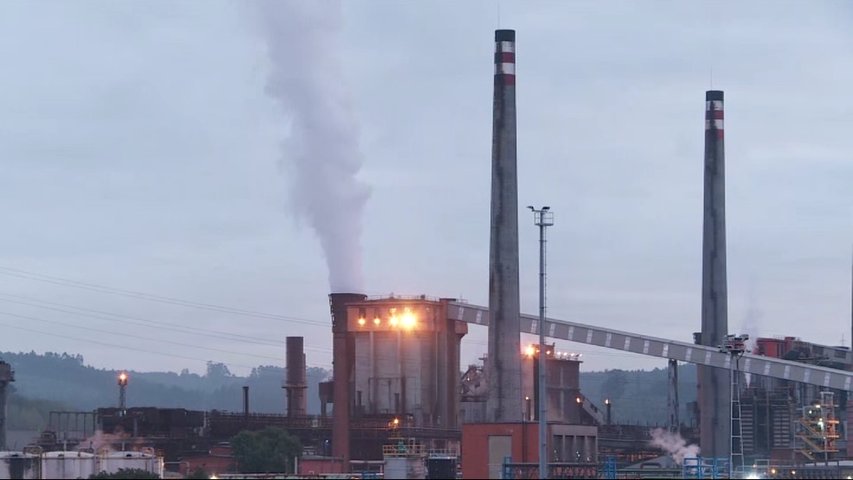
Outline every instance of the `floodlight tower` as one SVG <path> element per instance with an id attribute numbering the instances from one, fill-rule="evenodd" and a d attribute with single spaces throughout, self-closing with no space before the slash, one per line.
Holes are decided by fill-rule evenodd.
<path id="1" fill-rule="evenodd" d="M 739 368 L 739 360 L 746 351 L 745 341 L 749 339 L 747 334 L 740 335 L 728 334 L 720 346 L 720 351 L 729 354 L 730 380 L 730 425 L 731 429 L 729 463 L 730 475 L 734 475 L 735 471 L 742 468 L 744 463 L 740 395 L 739 382 L 740 373 Z"/>
<path id="2" fill-rule="evenodd" d="M 546 281 L 546 243 L 545 228 L 554 224 L 553 215 L 548 205 L 537 210 L 532 206 L 527 206 L 534 214 L 534 224 L 539 227 L 540 234 L 539 305 L 539 320 L 538 324 L 539 342 L 538 371 L 539 382 L 538 401 L 539 459 L 539 479 L 549 478 L 547 454 L 547 421 L 546 356 L 546 350 L 544 330 L 546 303 L 545 287 Z"/>
<path id="3" fill-rule="evenodd" d="M 117 383 L 119 387 L 119 408 L 122 412 L 126 411 L 126 391 L 129 377 L 126 371 L 122 371 L 117 378 Z"/>

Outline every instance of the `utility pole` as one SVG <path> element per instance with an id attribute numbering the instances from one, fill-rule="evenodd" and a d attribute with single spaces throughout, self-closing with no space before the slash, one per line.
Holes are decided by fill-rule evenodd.
<path id="1" fill-rule="evenodd" d="M 547 427 L 546 350 L 544 329 L 546 305 L 546 239 L 545 228 L 553 225 L 553 214 L 547 205 L 538 210 L 531 206 L 527 206 L 534 214 L 534 224 L 539 227 L 540 237 L 539 300 L 539 321 L 538 325 L 539 341 L 539 351 L 538 360 L 539 372 L 538 406 L 539 454 L 539 479 L 549 479 L 547 445 Z"/>

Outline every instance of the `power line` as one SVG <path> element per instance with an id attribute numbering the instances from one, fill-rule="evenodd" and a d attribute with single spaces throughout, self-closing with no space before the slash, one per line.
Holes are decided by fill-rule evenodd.
<path id="1" fill-rule="evenodd" d="M 280 361 L 280 358 L 263 355 L 244 353 L 221 349 L 188 344 L 165 339 L 158 339 L 141 336 L 129 331 L 123 332 L 117 332 L 101 329 L 77 325 L 54 320 L 49 320 L 31 316 L 0 311 L 0 315 L 4 315 L 34 321 L 59 325 L 84 330 L 118 336 L 126 339 L 145 340 L 154 342 L 171 344 L 187 348 L 193 348 L 203 350 L 214 351 L 222 353 L 254 357 L 271 360 Z"/>
<path id="2" fill-rule="evenodd" d="M 127 323 L 144 326 L 156 325 L 160 329 L 169 330 L 186 334 L 199 335 L 222 340 L 234 341 L 257 345 L 280 346 L 282 342 L 264 338 L 256 337 L 209 329 L 201 330 L 143 318 L 110 312 L 43 300 L 30 297 L 0 292 L 0 301 L 29 306 L 90 318 L 95 318 L 109 321 Z M 331 352 L 329 348 L 305 346 L 305 349 L 326 352 Z M 25 300 L 11 300 L 3 297 L 8 297 Z M 51 306 L 63 307 L 65 308 L 56 308 Z"/>
<path id="3" fill-rule="evenodd" d="M 207 359 L 194 357 L 143 349 L 124 345 L 118 345 L 86 338 L 82 338 L 66 335 L 42 331 L 16 325 L 4 323 L 0 323 L 4 327 L 45 335 L 52 336 L 68 340 L 73 340 L 91 343 L 125 351 L 129 350 L 149 354 L 153 354 L 190 360 L 202 361 L 207 362 L 211 360 Z M 249 368 L 256 368 L 253 366 L 245 365 L 228 362 L 220 362 L 226 365 L 234 367 Z"/>
<path id="4" fill-rule="evenodd" d="M 119 349 L 123 351 L 134 351 L 144 353 L 198 361 L 208 362 L 213 360 L 205 358 L 194 357 L 140 348 L 123 344 L 119 345 L 114 343 L 103 342 L 89 338 L 82 338 L 69 335 L 43 331 L 25 327 L 19 325 L 0 322 L 0 326 L 44 335 L 56 337 L 68 340 L 73 340 L 100 345 L 115 349 Z M 258 365 L 254 366 L 230 362 L 219 362 L 228 366 L 255 369 Z M 331 365 L 305 364 L 310 367 L 320 368 L 328 370 Z M 12 313 L 11 316 L 19 316 Z M 0 312 L 1 315 L 6 313 Z"/>
<path id="5" fill-rule="evenodd" d="M 117 288 L 55 276 L 48 275 L 7 267 L 0 266 L 0 274 L 25 279 L 49 283 L 62 286 L 139 299 L 155 302 L 163 303 L 250 317 L 293 323 L 298 323 L 327 326 L 327 323 L 298 317 L 280 315 L 194 301 L 136 291 Z"/>

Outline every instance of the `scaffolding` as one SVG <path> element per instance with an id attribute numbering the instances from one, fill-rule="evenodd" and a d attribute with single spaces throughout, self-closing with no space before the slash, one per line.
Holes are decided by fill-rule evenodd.
<path id="1" fill-rule="evenodd" d="M 809 461 L 829 461 L 838 451 L 835 442 L 839 438 L 838 429 L 839 421 L 835 415 L 834 393 L 829 391 L 821 391 L 819 401 L 813 404 L 802 406 L 802 414 L 797 424 L 798 430 L 796 435 L 797 443 L 796 452 Z"/>

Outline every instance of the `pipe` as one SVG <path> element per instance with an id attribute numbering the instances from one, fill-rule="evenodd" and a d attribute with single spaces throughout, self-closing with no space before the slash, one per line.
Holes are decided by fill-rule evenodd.
<path id="1" fill-rule="evenodd" d="M 493 110 L 490 235 L 489 305 L 490 317 L 488 348 L 488 369 L 489 387 L 487 401 L 487 422 L 520 422 L 523 416 L 521 379 L 520 334 L 517 166 L 516 153 L 515 30 L 495 30 L 495 64 Z"/>
<path id="2" fill-rule="evenodd" d="M 725 193 L 724 111 L 722 91 L 706 91 L 704 173 L 703 243 L 701 344 L 712 347 L 720 347 L 727 333 L 727 285 L 726 262 Z M 698 365 L 700 417 L 700 445 L 703 456 L 711 458 L 728 458 L 730 453 L 730 388 L 727 371 Z"/>
<path id="3" fill-rule="evenodd" d="M 306 395 L 307 383 L 306 364 L 304 350 L 304 338 L 296 336 L 286 337 L 286 379 L 285 388 L 287 395 L 287 417 L 304 417 L 307 413 L 307 404 Z"/>
<path id="4" fill-rule="evenodd" d="M 244 417 L 248 420 L 250 410 L 249 407 L 249 386 L 242 386 L 243 396 L 243 409 Z"/>

